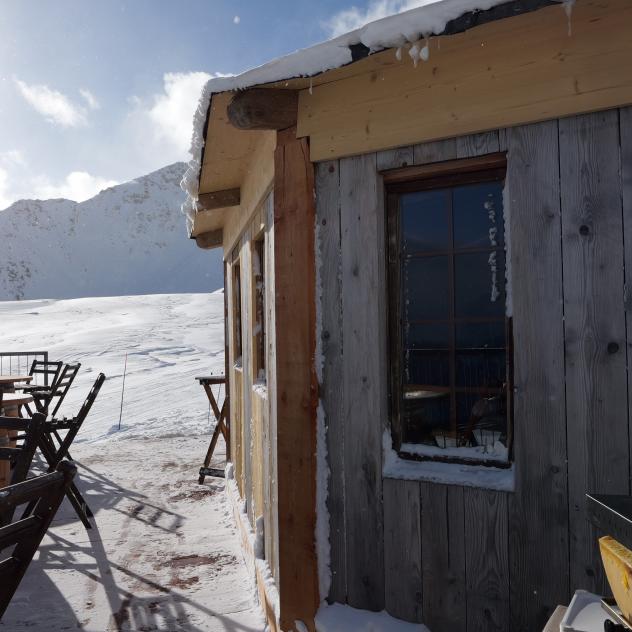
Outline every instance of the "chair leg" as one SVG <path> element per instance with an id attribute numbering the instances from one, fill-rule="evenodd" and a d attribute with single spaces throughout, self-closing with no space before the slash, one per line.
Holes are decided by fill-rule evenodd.
<path id="1" fill-rule="evenodd" d="M 212 437 L 204 462 L 203 467 L 200 469 L 198 483 L 203 484 L 206 476 L 209 472 L 209 467 L 213 453 L 217 443 L 221 429 L 219 422 L 215 428 Z"/>

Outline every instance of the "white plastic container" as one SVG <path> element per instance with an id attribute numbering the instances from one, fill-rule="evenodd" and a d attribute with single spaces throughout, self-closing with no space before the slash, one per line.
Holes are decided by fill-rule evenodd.
<path id="1" fill-rule="evenodd" d="M 577 590 L 574 595 L 568 608 L 560 624 L 560 632 L 603 632 L 604 628 L 604 622 L 608 620 L 614 621 L 602 607 L 601 602 L 602 597 L 584 590 Z"/>

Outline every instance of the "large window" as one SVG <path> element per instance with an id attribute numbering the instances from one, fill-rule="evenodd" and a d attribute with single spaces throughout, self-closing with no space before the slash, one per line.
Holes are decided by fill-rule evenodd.
<path id="1" fill-rule="evenodd" d="M 503 208 L 504 166 L 479 164 L 475 170 L 464 173 L 456 162 L 454 171 L 443 169 L 441 174 L 426 173 L 421 179 L 387 186 L 389 244 L 391 380 L 391 408 L 395 443 L 402 456 L 413 458 L 483 462 L 496 465 L 509 463 L 511 448 L 511 325 L 507 307 L 505 228 Z"/>

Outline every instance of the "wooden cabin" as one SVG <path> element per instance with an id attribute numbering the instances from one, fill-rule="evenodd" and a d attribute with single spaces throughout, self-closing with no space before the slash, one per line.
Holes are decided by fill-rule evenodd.
<path id="1" fill-rule="evenodd" d="M 575 589 L 605 590 L 595 531 L 585 518 L 586 492 L 630 494 L 632 374 L 626 369 L 632 344 L 630 282 L 632 271 L 632 32 L 632 4 L 627 0 L 442 1 L 384 20 L 236 77 L 210 81 L 197 116 L 203 142 L 188 175 L 191 235 L 202 248 L 222 247 L 225 261 L 226 361 L 230 398 L 229 492 L 272 630 L 314 630 L 323 603 L 338 603 L 426 625 L 432 632 L 540 632 L 557 604 L 567 604 Z"/>

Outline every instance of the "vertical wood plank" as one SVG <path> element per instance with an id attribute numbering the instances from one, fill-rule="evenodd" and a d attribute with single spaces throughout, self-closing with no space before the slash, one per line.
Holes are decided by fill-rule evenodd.
<path id="1" fill-rule="evenodd" d="M 421 518 L 423 586 L 423 620 L 430 630 L 446 632 L 466 632 L 465 545 L 463 488 L 421 482 L 420 489 L 422 520 Z"/>
<path id="2" fill-rule="evenodd" d="M 395 168 L 398 168 L 413 165 L 414 155 L 413 148 L 411 145 L 406 147 L 401 147 L 389 150 L 379 151 L 376 155 L 377 167 L 378 171 Z"/>
<path id="3" fill-rule="evenodd" d="M 499 151 L 499 134 L 497 130 L 488 132 L 458 137 L 456 140 L 456 152 L 458 158 L 463 158 L 479 156 Z"/>
<path id="4" fill-rule="evenodd" d="M 507 505 L 507 498 L 505 493 L 473 488 L 463 488 L 465 528 L 466 584 L 467 632 L 506 632 L 511 629 L 509 625 L 509 579 Z"/>
<path id="5" fill-rule="evenodd" d="M 563 309 L 560 197 L 557 121 L 507 130 L 508 162 L 504 213 L 510 224 L 509 239 L 511 282 L 513 300 L 514 372 L 514 456 L 516 472 L 516 492 L 509 496 L 509 523 L 511 631 L 522 632 L 543 628 L 556 606 L 568 602 L 568 531 Z"/>
<path id="6" fill-rule="evenodd" d="M 385 604 L 387 612 L 397 618 L 412 622 L 422 622 L 422 572 L 420 487 L 418 482 L 386 479 L 383 484 L 384 506 L 384 524 Z"/>
<path id="7" fill-rule="evenodd" d="M 316 164 L 315 172 L 316 194 L 316 212 L 320 249 L 319 256 L 321 287 L 321 347 L 324 360 L 320 393 L 327 431 L 327 445 L 330 474 L 327 503 L 330 521 L 330 557 L 331 579 L 329 597 L 331 601 L 345 603 L 347 594 L 346 579 L 346 546 L 344 453 L 345 439 L 345 420 L 343 412 L 343 350 L 342 327 L 341 270 L 340 212 L 340 187 L 339 160 Z"/>
<path id="8" fill-rule="evenodd" d="M 418 144 L 413 147 L 413 157 L 415 165 L 427 164 L 435 162 L 439 162 L 456 158 L 456 138 Z"/>
<path id="9" fill-rule="evenodd" d="M 274 192 L 270 192 L 266 204 L 266 220 L 267 228 L 266 263 L 267 299 L 266 308 L 268 321 L 267 336 L 268 363 L 267 368 L 267 383 L 269 407 L 269 419 L 270 449 L 269 461 L 270 481 L 270 496 L 271 508 L 269 522 L 266 526 L 266 531 L 270 533 L 271 554 L 269 560 L 272 573 L 277 583 L 279 579 L 279 560 L 278 551 L 279 543 L 278 514 L 278 481 L 277 444 L 276 361 L 275 287 L 275 265 Z"/>
<path id="10" fill-rule="evenodd" d="M 309 159 L 309 149 L 306 139 L 297 139 L 295 127 L 278 133 L 275 160 L 274 226 L 275 230 L 275 288 L 277 419 L 279 544 L 280 627 L 284 630 L 295 630 L 295 621 L 303 621 L 311 632 L 319 600 L 318 573 L 314 538 L 316 502 L 316 413 L 318 398 L 318 387 L 314 364 L 316 323 L 315 294 L 315 234 L 314 171 Z"/>
<path id="11" fill-rule="evenodd" d="M 618 111 L 608 111 L 560 120 L 560 165 L 563 244 L 568 443 L 570 543 L 570 583 L 572 587 L 600 592 L 603 581 L 595 531 L 585 518 L 585 492 L 628 494 L 629 490 L 629 472 L 625 320 L 623 306 L 623 236 L 619 158 Z"/>
<path id="12" fill-rule="evenodd" d="M 382 427 L 386 400 L 382 344 L 385 336 L 383 302 L 375 299 L 381 295 L 384 272 L 384 252 L 383 217 L 379 217 L 376 154 L 342 159 L 340 166 L 341 214 L 342 262 L 343 337 L 345 348 L 357 351 L 343 354 L 344 417 L 346 424 L 346 436 L 354 439 L 345 443 L 345 500 L 347 532 L 354 535 L 347 540 L 347 585 L 348 603 L 354 607 L 375 610 L 384 609 L 383 518 L 382 509 Z"/>
<path id="13" fill-rule="evenodd" d="M 632 339 L 632 107 L 621 108 L 619 112 L 621 155 L 621 169 L 623 218 L 625 262 L 625 280 L 624 303 L 626 315 L 626 346 L 628 367 L 631 359 Z M 628 370 L 628 434 L 631 440 L 629 451 L 632 455 L 632 404 L 630 396 L 632 392 L 632 371 Z M 632 461 L 630 465 L 632 470 Z"/>

